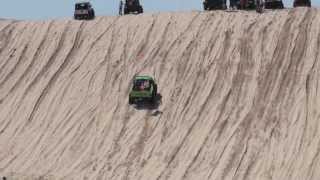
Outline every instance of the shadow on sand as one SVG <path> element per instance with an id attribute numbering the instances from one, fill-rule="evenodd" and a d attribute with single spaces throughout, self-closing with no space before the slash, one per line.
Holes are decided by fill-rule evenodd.
<path id="1" fill-rule="evenodd" d="M 152 115 L 157 116 L 158 114 L 162 114 L 161 113 L 159 110 L 158 112 L 158 108 L 162 102 L 162 98 L 161 94 L 158 93 L 157 95 L 154 103 L 148 102 L 138 102 L 134 105 L 135 109 L 140 110 L 157 110 L 154 114 L 153 112 Z"/>

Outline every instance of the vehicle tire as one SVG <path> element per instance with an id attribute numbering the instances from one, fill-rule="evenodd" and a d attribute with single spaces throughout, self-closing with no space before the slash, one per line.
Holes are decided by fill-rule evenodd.
<path id="1" fill-rule="evenodd" d="M 129 98 L 129 105 L 135 104 L 134 103 L 134 99 L 130 97 Z"/>
<path id="2" fill-rule="evenodd" d="M 205 11 L 208 10 L 207 4 L 205 3 L 203 3 L 203 7 Z"/>
<path id="3" fill-rule="evenodd" d="M 307 7 L 311 7 L 311 1 L 309 0 L 307 2 Z"/>
<path id="4" fill-rule="evenodd" d="M 155 104 L 157 100 L 157 86 L 155 83 L 154 87 L 154 91 L 153 89 L 151 100 L 150 100 L 152 104 Z"/>
<path id="5" fill-rule="evenodd" d="M 138 10 L 138 14 L 143 13 L 143 9 L 142 6 L 139 6 Z"/>
<path id="6" fill-rule="evenodd" d="M 227 10 L 227 5 L 225 3 L 223 6 L 223 10 Z"/>
<path id="7" fill-rule="evenodd" d="M 156 100 L 154 93 L 151 98 L 148 99 L 149 103 L 151 104 L 155 104 Z"/>
<path id="8" fill-rule="evenodd" d="M 155 88 L 154 93 L 156 96 L 158 92 L 157 91 L 157 84 L 155 84 L 155 87 L 154 90 Z"/>
<path id="9" fill-rule="evenodd" d="M 129 14 L 129 12 L 128 8 L 124 8 L 124 12 L 125 16 L 127 14 Z"/>
<path id="10" fill-rule="evenodd" d="M 95 17 L 95 12 L 96 11 L 92 10 L 92 19 L 96 18 Z"/>

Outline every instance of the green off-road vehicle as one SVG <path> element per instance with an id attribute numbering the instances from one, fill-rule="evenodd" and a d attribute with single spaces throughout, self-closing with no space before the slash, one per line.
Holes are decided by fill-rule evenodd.
<path id="1" fill-rule="evenodd" d="M 138 102 L 148 102 L 155 103 L 157 95 L 157 85 L 152 77 L 148 76 L 135 76 L 133 81 L 133 85 L 129 95 L 129 104 L 134 104 Z"/>

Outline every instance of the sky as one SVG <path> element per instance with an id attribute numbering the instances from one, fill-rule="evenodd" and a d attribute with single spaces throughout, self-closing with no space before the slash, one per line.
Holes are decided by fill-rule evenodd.
<path id="1" fill-rule="evenodd" d="M 0 18 L 25 19 L 50 19 L 68 17 L 72 17 L 73 13 L 75 0 L 9 0 L 1 0 L 0 13 Z M 202 10 L 202 0 L 140 0 L 140 1 L 144 8 L 145 12 L 151 13 L 156 12 L 181 11 L 196 10 Z M 91 0 L 94 8 L 97 15 L 117 15 L 118 12 L 119 0 Z M 286 7 L 292 7 L 293 0 L 283 0 Z M 313 6 L 320 7 L 320 0 L 311 0 Z"/>

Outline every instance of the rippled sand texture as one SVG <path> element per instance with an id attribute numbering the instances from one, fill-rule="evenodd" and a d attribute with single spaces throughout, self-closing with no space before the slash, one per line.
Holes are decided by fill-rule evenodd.
<path id="1" fill-rule="evenodd" d="M 99 17 L 93 21 L 84 22 L 71 20 L 23 21 L 0 20 L 0 175 L 20 179 L 68 179 L 138 180 L 320 180 L 320 97 L 318 89 L 320 85 L 320 10 L 301 8 L 292 10 L 270 11 L 262 15 L 251 12 L 198 12 L 147 14 L 135 16 L 111 17 Z M 149 74 L 156 77 L 163 100 L 157 109 L 137 109 L 127 104 L 131 78 L 136 74 Z"/>

